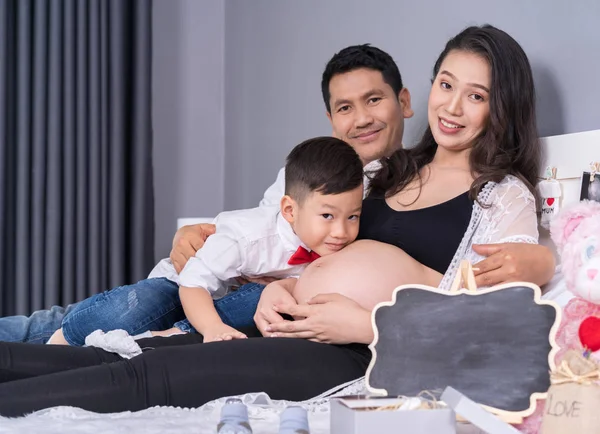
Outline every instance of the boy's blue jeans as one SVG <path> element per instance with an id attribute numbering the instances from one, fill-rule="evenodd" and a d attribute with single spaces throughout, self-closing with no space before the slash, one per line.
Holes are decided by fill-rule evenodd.
<path id="1" fill-rule="evenodd" d="M 7 332 L 0 332 L 0 340 L 25 342 L 28 330 L 34 330 L 36 340 L 29 337 L 28 342 L 43 343 L 62 325 L 65 338 L 71 345 L 84 345 L 86 336 L 98 329 L 105 331 L 123 329 L 133 335 L 148 331 L 166 330 L 174 326 L 186 332 L 196 332 L 185 317 L 178 293 L 178 284 L 163 278 L 141 280 L 136 284 L 118 287 L 91 297 L 66 309 L 55 307 L 54 310 L 36 312 L 30 317 L 12 317 L 0 319 L 0 327 L 11 326 Z M 215 301 L 215 308 L 225 323 L 235 328 L 254 325 L 253 317 L 264 285 L 249 283 Z M 62 319 L 62 323 L 56 319 Z"/>
<path id="2" fill-rule="evenodd" d="M 55 331 L 61 328 L 62 321 L 67 314 L 78 305 L 72 304 L 66 307 L 54 306 L 50 309 L 37 311 L 29 316 L 22 316 L 24 315 L 4 317 L 0 318 L 0 342 L 12 342 L 38 344 L 45 344 Z"/>

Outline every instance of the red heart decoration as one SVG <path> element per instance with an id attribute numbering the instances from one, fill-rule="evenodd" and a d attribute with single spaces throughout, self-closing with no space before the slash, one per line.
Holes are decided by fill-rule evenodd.
<path id="1" fill-rule="evenodd" d="M 554 204 L 555 198 L 547 198 L 546 201 L 548 205 L 548 206 L 552 206 L 553 202 Z"/>
<path id="2" fill-rule="evenodd" d="M 579 329 L 579 337 L 583 347 L 593 352 L 594 352 L 600 349 L 600 318 L 596 317 L 588 317 L 581 322 Z"/>

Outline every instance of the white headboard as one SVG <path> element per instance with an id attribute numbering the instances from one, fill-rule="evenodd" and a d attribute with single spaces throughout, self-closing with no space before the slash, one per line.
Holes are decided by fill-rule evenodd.
<path id="1" fill-rule="evenodd" d="M 600 129 L 592 131 L 545 137 L 541 139 L 544 157 L 540 175 L 544 178 L 547 166 L 557 168 L 557 174 L 556 178 L 560 181 L 562 190 L 561 207 L 579 201 L 581 188 L 581 176 L 584 171 L 589 171 L 591 162 L 600 162 Z M 552 247 L 548 232 L 540 227 L 540 243 Z"/>

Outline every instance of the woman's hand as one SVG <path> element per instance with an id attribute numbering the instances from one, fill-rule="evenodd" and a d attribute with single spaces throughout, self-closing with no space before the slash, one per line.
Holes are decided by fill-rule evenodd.
<path id="1" fill-rule="evenodd" d="M 195 225 L 184 226 L 177 231 L 173 240 L 170 256 L 171 261 L 174 266 L 177 273 L 180 273 L 183 269 L 189 258 L 195 255 L 198 250 L 202 247 L 206 240 L 210 235 L 214 234 L 216 230 L 216 226 L 212 224 L 199 224 Z"/>
<path id="2" fill-rule="evenodd" d="M 295 279 L 286 279 L 268 284 L 262 292 L 254 317 L 255 324 L 263 336 L 267 337 L 271 335 L 267 330 L 272 323 L 278 323 L 284 321 L 283 317 L 273 309 L 277 305 L 287 305 L 292 306 L 297 304 L 290 291 L 287 284 L 292 282 L 287 282 Z"/>
<path id="3" fill-rule="evenodd" d="M 349 298 L 337 293 L 318 294 L 310 300 L 308 305 L 300 305 L 293 303 L 286 304 L 282 303 L 275 306 L 277 312 L 290 314 L 296 318 L 300 317 L 305 318 L 294 321 L 285 321 L 273 322 L 267 329 L 270 337 L 279 337 L 302 338 L 317 342 L 333 344 L 363 343 L 367 344 L 373 341 L 373 332 L 371 324 L 371 313 Z"/>
<path id="4" fill-rule="evenodd" d="M 556 265 L 554 255 L 547 247 L 535 244 L 519 243 L 506 243 L 502 244 L 474 245 L 472 250 L 487 258 L 473 265 L 477 286 L 491 286 L 503 283 L 519 281 L 530 282 L 541 286 L 549 282 L 554 274 Z"/>

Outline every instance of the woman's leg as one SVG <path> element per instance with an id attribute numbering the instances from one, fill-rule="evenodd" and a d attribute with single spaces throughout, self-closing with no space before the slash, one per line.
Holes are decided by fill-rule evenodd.
<path id="1" fill-rule="evenodd" d="M 0 343 L 0 383 L 39 376 L 86 367 L 122 361 L 122 357 L 117 354 L 108 352 L 99 348 L 87 347 L 27 345 L 20 343 Z M 144 351 L 165 348 L 169 347 L 202 343 L 202 335 L 195 334 L 187 337 L 180 336 L 171 338 L 157 338 L 142 339 L 137 342 Z"/>
<path id="2" fill-rule="evenodd" d="M 364 375 L 371 355 L 365 345 L 334 346 L 297 339 L 256 338 L 174 347 L 164 350 L 150 351 L 129 360 L 0 384 L 0 416 L 21 416 L 32 411 L 59 405 L 70 405 L 97 412 L 135 411 L 158 405 L 197 407 L 211 400 L 230 395 L 266 391 L 273 399 L 303 400 L 319 394 L 332 387 Z"/>
<path id="3" fill-rule="evenodd" d="M 109 363 L 123 360 L 119 355 L 96 348 L 91 347 L 79 348 L 64 346 L 29 345 L 21 343 L 0 343 L 0 383 L 49 374 L 56 372 Z"/>

